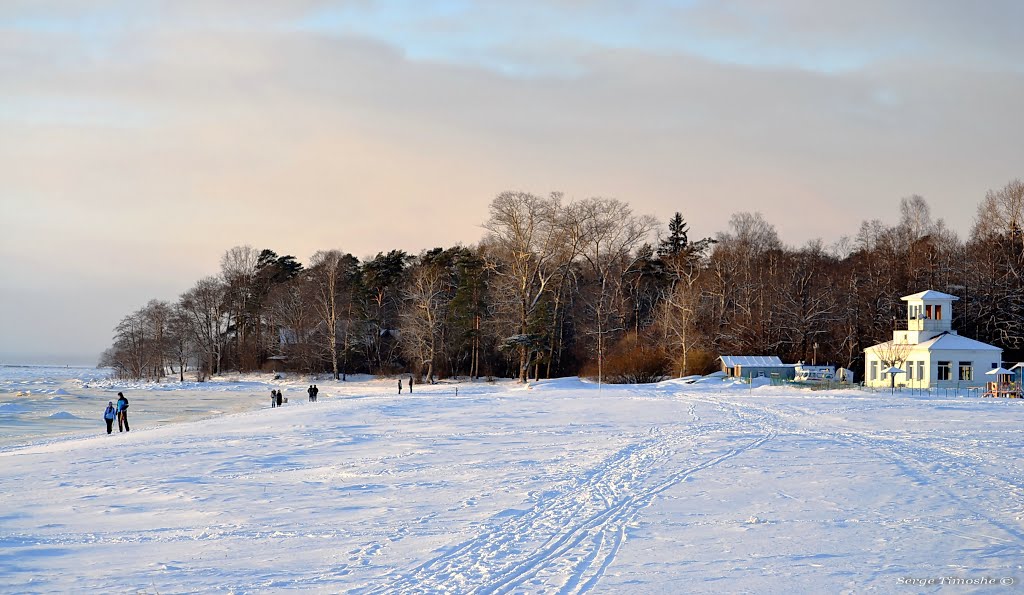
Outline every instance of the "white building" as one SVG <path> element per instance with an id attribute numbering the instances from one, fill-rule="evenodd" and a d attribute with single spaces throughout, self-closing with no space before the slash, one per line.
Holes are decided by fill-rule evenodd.
<path id="1" fill-rule="evenodd" d="M 890 387 L 893 380 L 886 371 L 892 367 L 900 368 L 903 372 L 895 375 L 895 384 L 918 388 L 982 386 L 992 379 L 986 372 L 1000 366 L 1002 352 L 1000 348 L 958 335 L 952 328 L 952 303 L 959 298 L 948 294 L 930 290 L 901 298 L 907 303 L 907 330 L 894 330 L 892 340 L 865 349 L 865 386 Z"/>

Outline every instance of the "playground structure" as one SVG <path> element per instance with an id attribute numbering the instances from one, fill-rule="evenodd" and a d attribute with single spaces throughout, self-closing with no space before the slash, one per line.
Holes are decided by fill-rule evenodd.
<path id="1" fill-rule="evenodd" d="M 986 391 L 980 396 L 985 397 L 1024 398 L 1024 393 L 1019 383 L 1013 382 L 988 382 L 986 386 Z"/>
<path id="2" fill-rule="evenodd" d="M 996 377 L 996 381 L 986 383 L 986 391 L 980 396 L 985 397 L 1020 398 L 1024 398 L 1024 393 L 1019 382 L 1014 382 L 1015 373 L 1000 367 L 985 373 Z"/>

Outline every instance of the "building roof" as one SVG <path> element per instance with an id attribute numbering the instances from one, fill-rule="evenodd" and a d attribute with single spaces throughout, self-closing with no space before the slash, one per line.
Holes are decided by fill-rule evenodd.
<path id="1" fill-rule="evenodd" d="M 951 333 L 943 333 L 935 337 L 926 341 L 916 344 L 909 344 L 910 350 L 925 349 L 930 351 L 943 350 L 975 350 L 1002 351 L 1001 348 L 972 339 Z M 888 341 L 866 348 L 865 351 L 878 349 L 877 348 L 890 345 L 893 341 Z"/>
<path id="2" fill-rule="evenodd" d="M 942 334 L 934 338 L 919 344 L 919 346 L 924 347 L 930 350 L 983 350 L 1002 351 L 1001 348 L 972 339 L 958 335 L 950 334 Z"/>
<path id="3" fill-rule="evenodd" d="M 776 356 L 727 356 L 723 355 L 720 358 L 726 367 L 780 367 L 784 366 L 780 358 Z"/>
<path id="4" fill-rule="evenodd" d="M 960 299 L 956 296 L 932 290 L 927 290 L 918 293 L 902 297 L 901 300 L 905 301 L 916 300 L 943 300 L 956 301 Z"/>

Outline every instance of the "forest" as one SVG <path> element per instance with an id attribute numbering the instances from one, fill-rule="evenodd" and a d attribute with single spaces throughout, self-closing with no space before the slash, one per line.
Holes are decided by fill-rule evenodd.
<path id="1" fill-rule="evenodd" d="M 318 250 L 306 264 L 268 248 L 232 247 L 221 258 L 219 275 L 203 278 L 173 301 L 155 299 L 121 319 L 100 362 L 125 378 L 160 380 L 195 372 L 200 380 L 229 371 L 279 370 L 329 375 L 414 373 L 424 381 L 450 377 L 513 377 L 522 380 L 579 375 L 607 382 L 643 382 L 716 370 L 719 354 L 778 355 L 784 361 L 828 362 L 862 372 L 864 348 L 888 338 L 907 318 L 900 297 L 930 288 L 958 296 L 953 325 L 960 334 L 1002 347 L 1007 362 L 1024 355 L 1024 182 L 1014 180 L 982 198 L 966 242 L 932 215 L 926 199 L 916 195 L 899 200 L 900 220 L 892 227 L 876 219 L 862 222 L 856 232 L 827 246 L 818 239 L 798 248 L 787 247 L 760 213 L 734 213 L 726 231 L 694 239 L 682 213 L 675 213 L 664 228 L 652 216 L 635 214 L 626 202 L 609 198 L 566 199 L 558 192 L 546 196 L 505 191 L 491 201 L 483 238 L 475 245 L 430 248 L 416 255 L 393 249 L 362 260 L 340 249 Z"/>

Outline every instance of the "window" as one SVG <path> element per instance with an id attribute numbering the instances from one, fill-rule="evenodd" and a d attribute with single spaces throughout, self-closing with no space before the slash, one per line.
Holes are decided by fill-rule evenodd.
<path id="1" fill-rule="evenodd" d="M 960 361 L 959 364 L 959 380 L 964 381 L 970 381 L 974 380 L 973 375 L 973 367 L 972 362 L 968 362 Z"/>
<path id="2" fill-rule="evenodd" d="M 937 364 L 938 367 L 937 372 L 937 381 L 947 381 L 951 379 L 951 362 L 947 361 L 939 361 Z"/>
<path id="3" fill-rule="evenodd" d="M 907 376 L 907 380 L 914 380 L 914 362 L 910 361 L 906 362 Z"/>
<path id="4" fill-rule="evenodd" d="M 935 308 L 935 319 L 938 320 L 942 320 L 942 310 L 941 305 L 936 305 Z"/>
<path id="5" fill-rule="evenodd" d="M 925 361 L 918 361 L 917 364 L 918 368 L 917 373 L 917 377 L 919 381 L 925 380 L 924 371 L 924 367 Z"/>
<path id="6" fill-rule="evenodd" d="M 925 308 L 925 316 L 928 320 L 932 318 L 932 306 L 930 305 L 926 305 Z"/>
<path id="7" fill-rule="evenodd" d="M 878 379 L 878 361 L 872 361 L 870 368 L 870 379 L 873 381 Z"/>

